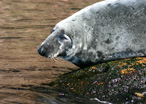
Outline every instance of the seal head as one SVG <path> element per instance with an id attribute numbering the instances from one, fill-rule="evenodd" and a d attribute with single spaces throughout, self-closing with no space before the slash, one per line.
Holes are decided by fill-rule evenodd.
<path id="1" fill-rule="evenodd" d="M 42 44 L 38 49 L 38 53 L 43 56 L 50 58 L 52 58 L 60 56 L 66 56 L 67 53 L 66 53 L 72 46 L 72 42 L 71 38 L 67 35 L 65 34 L 63 30 L 59 31 L 54 31 L 54 30 L 50 33 L 52 34 L 48 36 L 48 37 Z"/>

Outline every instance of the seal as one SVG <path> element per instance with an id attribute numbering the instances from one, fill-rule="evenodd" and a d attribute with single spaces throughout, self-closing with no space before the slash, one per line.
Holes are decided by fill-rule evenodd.
<path id="1" fill-rule="evenodd" d="M 146 56 L 146 0 L 105 0 L 107 1 L 102 1 L 91 5 L 81 10 L 69 17 L 63 20 L 56 24 L 50 35 L 43 42 L 38 49 L 38 53 L 43 56 L 50 58 L 58 57 L 70 61 L 79 67 L 83 67 L 96 64 L 103 62 L 120 59 L 133 57 L 137 57 Z"/>

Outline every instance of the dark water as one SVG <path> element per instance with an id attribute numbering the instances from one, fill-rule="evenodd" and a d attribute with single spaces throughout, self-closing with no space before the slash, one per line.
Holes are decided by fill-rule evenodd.
<path id="1" fill-rule="evenodd" d="M 61 60 L 49 60 L 38 55 L 37 52 L 37 48 L 40 44 L 49 34 L 54 25 L 61 20 L 71 15 L 82 8 L 93 3 L 97 2 L 97 0 L 1 0 L 0 3 L 0 103 L 3 104 L 54 104 L 67 103 L 71 102 L 80 103 L 79 101 L 83 101 L 86 99 L 82 99 L 70 96 L 64 97 L 60 94 L 50 89 L 47 85 L 43 85 L 42 83 L 48 83 L 56 79 L 60 75 L 71 71 L 78 68 L 71 63 Z"/>

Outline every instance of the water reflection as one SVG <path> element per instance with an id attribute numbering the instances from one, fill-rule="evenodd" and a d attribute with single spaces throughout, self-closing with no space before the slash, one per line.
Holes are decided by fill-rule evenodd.
<path id="1" fill-rule="evenodd" d="M 0 37 L 0 39 L 19 39 L 23 37 L 21 37 Z"/>
<path id="2" fill-rule="evenodd" d="M 40 102 L 45 104 L 50 103 L 54 101 L 54 103 L 58 103 L 60 100 L 56 99 L 56 96 L 51 92 L 46 91 L 51 91 L 48 87 L 44 90 L 44 85 L 41 85 L 41 83 L 49 83 L 61 74 L 69 72 L 75 69 L 76 67 L 70 63 L 62 60 L 58 60 L 56 61 L 43 58 L 37 54 L 37 48 L 40 44 L 49 34 L 52 29 L 56 23 L 65 18 L 71 15 L 75 12 L 86 6 L 98 1 L 96 0 L 78 0 L 74 1 L 70 0 L 1 0 L 0 3 L 0 61 L 0 99 L 0 103 L 15 104 L 20 103 L 25 104 L 23 103 L 32 104 L 40 104 Z M 34 86 L 38 87 L 40 89 L 36 89 Z M 41 92 L 38 90 L 41 89 Z"/>

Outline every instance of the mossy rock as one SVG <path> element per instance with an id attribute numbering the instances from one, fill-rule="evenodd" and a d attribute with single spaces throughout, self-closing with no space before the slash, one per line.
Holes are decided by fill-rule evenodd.
<path id="1" fill-rule="evenodd" d="M 75 94 L 79 96 L 83 96 L 88 98 L 91 99 L 96 98 L 101 100 L 102 101 L 107 101 L 113 103 L 144 103 L 146 100 L 145 92 L 146 92 L 146 64 L 145 58 L 130 58 L 132 59 L 127 59 L 115 61 L 104 63 L 86 68 L 77 70 L 67 74 L 61 76 L 55 81 L 49 84 L 52 86 L 57 90 L 61 91 L 68 94 Z"/>

